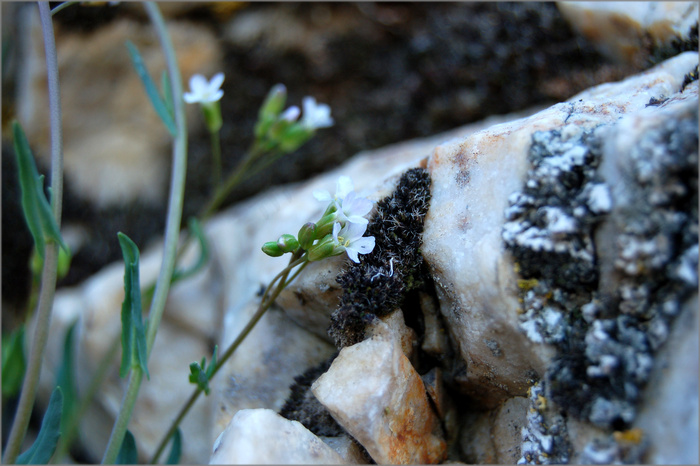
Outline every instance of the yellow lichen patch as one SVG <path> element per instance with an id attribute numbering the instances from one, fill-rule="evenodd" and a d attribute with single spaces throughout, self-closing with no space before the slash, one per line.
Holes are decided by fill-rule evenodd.
<path id="1" fill-rule="evenodd" d="M 537 399 L 537 410 L 541 412 L 545 410 L 547 406 L 547 399 L 543 396 L 538 394 Z"/>
<path id="2" fill-rule="evenodd" d="M 537 279 L 533 278 L 531 279 L 518 279 L 517 282 L 519 288 L 524 291 L 528 291 L 536 286 L 539 282 Z"/>
<path id="3" fill-rule="evenodd" d="M 615 431 L 613 434 L 615 440 L 619 443 L 624 443 L 639 444 L 642 440 L 644 434 L 642 428 L 635 428 L 624 431 Z"/>

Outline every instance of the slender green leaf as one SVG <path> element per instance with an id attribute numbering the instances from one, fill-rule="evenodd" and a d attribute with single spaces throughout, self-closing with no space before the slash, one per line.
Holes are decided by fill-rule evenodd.
<path id="1" fill-rule="evenodd" d="M 175 137 L 177 134 L 173 114 L 169 112 L 145 66 L 143 59 L 135 45 L 130 41 L 126 41 L 126 45 L 128 49 L 132 63 L 144 86 L 147 94 L 155 110 L 172 136 Z"/>
<path id="2" fill-rule="evenodd" d="M 137 448 L 133 434 L 128 430 L 127 430 L 116 460 L 115 464 L 137 464 L 138 460 L 138 453 Z"/>
<path id="3" fill-rule="evenodd" d="M 174 115 L 174 106 L 172 98 L 172 89 L 170 79 L 168 74 L 166 70 L 163 70 L 161 77 L 161 88 L 164 98 L 164 102 L 167 110 L 170 115 Z"/>
<path id="4" fill-rule="evenodd" d="M 25 331 L 24 324 L 10 334 L 2 336 L 2 396 L 13 396 L 17 394 L 21 388 L 26 368 L 26 359 L 24 351 L 24 337 Z"/>
<path id="5" fill-rule="evenodd" d="M 17 458 L 17 464 L 47 464 L 54 452 L 61 434 L 61 415 L 63 403 L 63 397 L 61 387 L 56 387 L 52 393 L 47 410 L 43 418 L 41 428 L 36 440 L 31 447 Z"/>
<path id="6" fill-rule="evenodd" d="M 165 464 L 178 464 L 180 460 L 181 455 L 182 443 L 182 435 L 179 426 L 173 434 L 173 441 L 171 449 L 168 457 Z"/>
<path id="7" fill-rule="evenodd" d="M 78 396 L 75 382 L 76 378 L 74 363 L 74 336 L 77 323 L 77 319 L 75 320 L 66 333 L 63 350 L 63 360 L 57 375 L 56 385 L 62 387 L 63 397 L 63 406 L 61 422 L 61 431 L 66 433 L 66 429 L 75 413 L 78 402 Z"/>
<path id="8" fill-rule="evenodd" d="M 119 232 L 118 236 L 125 263 L 124 284 L 125 295 L 121 310 L 122 330 L 122 361 L 119 375 L 124 378 L 132 367 L 140 366 L 146 376 L 150 378 L 147 366 L 147 354 L 145 332 L 145 327 L 143 322 L 139 275 L 139 250 L 135 243 L 123 233 Z"/>
<path id="9" fill-rule="evenodd" d="M 56 241 L 63 249 L 68 250 L 60 234 L 59 228 L 53 214 L 48 201 L 43 191 L 43 175 L 39 176 L 34 158 L 23 130 L 18 122 L 14 120 L 13 125 L 14 148 L 18 167 L 21 191 L 21 202 L 26 222 L 31 233 L 38 251 L 42 259 L 45 257 L 45 246 L 47 242 Z"/>
<path id="10" fill-rule="evenodd" d="M 188 269 L 182 270 L 175 270 L 172 276 L 171 284 L 176 282 L 182 279 L 187 278 L 195 274 L 204 267 L 204 266 L 208 261 L 210 256 L 208 242 L 199 222 L 196 218 L 193 217 L 189 219 L 188 224 L 190 233 L 195 236 L 199 243 L 200 249 L 200 254 L 196 263 Z"/>

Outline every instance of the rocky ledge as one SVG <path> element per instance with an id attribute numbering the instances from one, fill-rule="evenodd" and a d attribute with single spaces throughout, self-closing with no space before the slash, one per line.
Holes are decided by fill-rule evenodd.
<path id="1" fill-rule="evenodd" d="M 222 463 L 525 463 L 698 462 L 698 434 L 698 109 L 697 54 L 689 51 L 623 81 L 597 86 L 544 110 L 494 119 L 446 134 L 359 154 L 339 168 L 308 181 L 270 191 L 221 213 L 204 227 L 214 254 L 206 268 L 193 278 L 174 285 L 131 426 L 143 455 L 151 454 L 159 437 L 190 392 L 187 364 L 231 343 L 257 306 L 260 290 L 285 264 L 260 252 L 260 245 L 319 216 L 323 207 L 311 197 L 314 190 L 331 188 L 340 174 L 352 177 L 359 192 L 377 202 L 368 229 L 374 232 L 379 246 L 356 267 L 344 255 L 310 265 L 287 289 L 213 381 L 211 396 L 201 400 L 183 425 L 183 461 Z M 122 286 L 122 264 L 114 264 L 79 286 L 57 292 L 54 322 L 58 329 L 79 318 L 78 364 L 88 373 L 96 369 L 118 331 Z M 100 456 L 124 389 L 115 367 L 84 421 L 84 442 Z M 161 251 L 156 247 L 142 254 L 142 283 L 155 279 Z M 60 351 L 50 351 L 45 371 L 56 371 Z M 59 348 L 63 333 L 56 330 L 52 348 Z M 198 255 L 193 245 L 186 257 Z"/>

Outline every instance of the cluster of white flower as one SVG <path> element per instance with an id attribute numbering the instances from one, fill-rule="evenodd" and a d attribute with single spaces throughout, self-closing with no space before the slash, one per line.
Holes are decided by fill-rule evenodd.
<path id="1" fill-rule="evenodd" d="M 371 211 L 373 204 L 369 199 L 358 196 L 354 190 L 352 180 L 346 176 L 341 176 L 336 183 L 336 195 L 332 197 L 328 191 L 314 191 L 314 196 L 317 200 L 330 203 L 327 211 L 331 209 L 331 214 L 336 213 L 332 229 L 332 242 L 334 249 L 334 256 L 345 251 L 353 262 L 359 263 L 359 254 L 369 254 L 375 246 L 375 238 L 371 236 L 365 237 L 368 221 L 365 216 Z"/>
<path id="2" fill-rule="evenodd" d="M 183 97 L 186 103 L 192 104 L 197 103 L 204 105 L 219 101 L 223 97 L 223 92 L 220 88 L 225 78 L 224 73 L 220 72 L 213 76 L 209 82 L 204 75 L 198 74 L 194 74 L 189 80 L 190 91 L 184 93 Z M 319 128 L 333 127 L 334 121 L 330 114 L 330 107 L 326 104 L 318 103 L 314 97 L 307 96 L 302 99 L 303 115 L 300 124 L 306 129 L 312 131 Z M 291 106 L 281 113 L 279 118 L 290 123 L 296 122 L 301 114 L 301 111 L 298 106 Z"/>
<path id="3" fill-rule="evenodd" d="M 371 200 L 358 196 L 354 190 L 352 180 L 346 176 L 341 176 L 337 182 L 335 195 L 331 195 L 328 191 L 315 191 L 312 195 L 319 201 L 328 202 L 328 206 L 319 221 L 315 223 L 308 223 L 301 228 L 298 235 L 298 239 L 291 235 L 287 234 L 280 236 L 277 242 L 266 242 L 262 249 L 265 253 L 273 257 L 280 256 L 287 252 L 299 252 L 301 248 L 305 253 L 307 260 L 311 262 L 321 260 L 327 257 L 339 255 L 345 252 L 352 261 L 360 263 L 359 254 L 369 254 L 374 248 L 376 239 L 372 236 L 364 236 L 368 223 L 366 216 L 372 210 L 373 204 Z"/>

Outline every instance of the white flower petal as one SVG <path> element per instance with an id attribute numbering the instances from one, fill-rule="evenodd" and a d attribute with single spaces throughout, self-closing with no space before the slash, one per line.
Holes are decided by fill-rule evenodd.
<path id="1" fill-rule="evenodd" d="M 300 114 L 300 109 L 296 106 L 291 106 L 282 113 L 279 118 L 282 120 L 286 120 L 290 122 L 294 122 L 295 121 L 299 118 Z"/>
<path id="2" fill-rule="evenodd" d="M 209 88 L 212 89 L 216 90 L 220 88 L 224 81 L 225 77 L 224 72 L 220 72 L 214 75 L 209 83 Z"/>
<path id="3" fill-rule="evenodd" d="M 353 192 L 354 188 L 353 183 L 350 177 L 346 176 L 341 176 L 338 180 L 336 186 L 336 198 L 343 199 L 351 193 Z"/>
<path id="4" fill-rule="evenodd" d="M 358 255 L 358 251 L 355 250 L 351 248 L 346 248 L 346 252 L 351 260 L 356 263 L 360 263 L 359 257 Z"/>
<path id="5" fill-rule="evenodd" d="M 325 190 L 316 190 L 313 192 L 313 196 L 319 201 L 325 202 L 333 200 L 333 198 L 329 192 Z"/>

